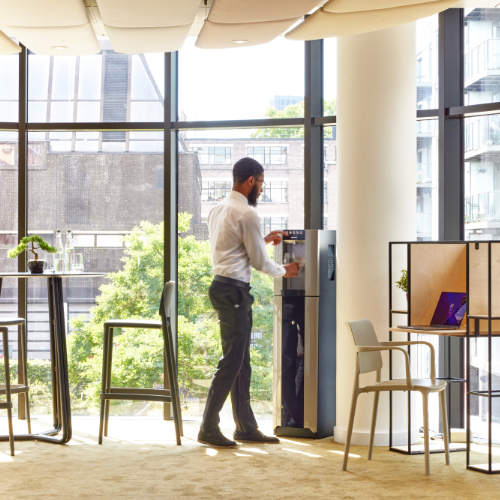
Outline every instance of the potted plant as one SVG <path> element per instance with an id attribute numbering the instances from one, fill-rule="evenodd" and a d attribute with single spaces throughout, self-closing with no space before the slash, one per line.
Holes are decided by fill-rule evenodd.
<path id="1" fill-rule="evenodd" d="M 406 295 L 407 300 L 408 298 L 408 271 L 402 268 L 401 272 L 401 276 L 400 280 L 395 282 L 397 287 L 404 291 Z"/>
<path id="2" fill-rule="evenodd" d="M 35 274 L 43 274 L 43 272 L 47 266 L 47 261 L 40 259 L 39 261 L 37 250 L 43 250 L 49 253 L 56 253 L 57 249 L 49 244 L 41 237 L 37 235 L 31 235 L 23 238 L 18 246 L 8 252 L 8 258 L 16 258 L 24 251 L 31 251 L 34 255 L 34 260 L 28 260 L 27 266 L 30 273 Z M 31 249 L 29 246 L 31 243 Z"/>

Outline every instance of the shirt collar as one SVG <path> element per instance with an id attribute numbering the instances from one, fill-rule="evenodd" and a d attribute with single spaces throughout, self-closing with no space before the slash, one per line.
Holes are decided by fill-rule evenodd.
<path id="1" fill-rule="evenodd" d="M 248 199 L 242 194 L 234 190 L 233 190 L 228 194 L 228 198 L 231 198 L 237 200 L 246 204 L 247 206 L 248 204 Z"/>

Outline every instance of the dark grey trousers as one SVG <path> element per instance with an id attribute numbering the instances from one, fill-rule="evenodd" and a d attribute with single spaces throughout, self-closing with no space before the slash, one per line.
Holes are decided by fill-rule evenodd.
<path id="1" fill-rule="evenodd" d="M 252 325 L 252 310 L 253 296 L 246 290 L 240 287 L 220 282 L 214 281 L 209 290 L 209 296 L 213 306 L 219 315 L 222 347 L 223 354 L 220 359 L 209 389 L 206 405 L 201 426 L 203 433 L 219 429 L 219 414 L 230 392 L 235 425 L 238 431 L 249 432 L 257 428 L 257 423 L 250 405 L 250 386 L 251 376 L 250 353 L 250 345 Z"/>

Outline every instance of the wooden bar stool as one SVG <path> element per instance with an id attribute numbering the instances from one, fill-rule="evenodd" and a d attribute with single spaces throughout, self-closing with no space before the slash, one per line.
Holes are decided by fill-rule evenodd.
<path id="1" fill-rule="evenodd" d="M 109 400 L 156 401 L 172 404 L 177 444 L 181 446 L 181 438 L 183 434 L 180 404 L 171 328 L 170 322 L 171 312 L 171 302 L 176 283 L 171 281 L 166 283 L 163 291 L 160 306 L 161 321 L 145 320 L 111 320 L 104 323 L 104 342 L 103 365 L 101 401 L 100 413 L 99 444 L 102 444 L 102 437 L 108 435 L 109 405 Z M 164 359 L 167 372 L 164 376 L 164 386 L 167 382 L 167 374 L 171 389 L 133 388 L 125 388 L 111 387 L 112 354 L 113 348 L 113 330 L 115 329 L 130 328 L 161 329 L 163 333 L 164 347 Z"/>
<path id="2" fill-rule="evenodd" d="M 12 399 L 12 394 L 24 394 L 26 403 L 26 414 L 28 426 L 28 433 L 31 434 L 31 427 L 29 405 L 29 386 L 27 382 L 27 351 L 26 322 L 24 318 L 13 318 L 11 319 L 0 319 L 0 331 L 2 335 L 4 361 L 5 379 L 5 384 L 0 384 L 0 395 L 5 395 L 5 400 L 0 400 L 0 409 L 7 409 L 9 433 L 9 440 L 11 456 L 14 456 L 14 438 L 12 420 L 12 410 L 13 406 Z M 9 353 L 8 338 L 8 326 L 21 326 L 21 334 L 19 338 L 18 357 L 18 373 L 23 373 L 25 384 L 11 384 L 10 379 Z"/>

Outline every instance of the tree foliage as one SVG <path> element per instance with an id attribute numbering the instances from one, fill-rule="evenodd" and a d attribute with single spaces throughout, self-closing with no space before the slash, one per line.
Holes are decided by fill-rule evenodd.
<path id="1" fill-rule="evenodd" d="M 124 251 L 123 270 L 108 275 L 109 283 L 101 286 L 96 306 L 92 309 L 89 322 L 82 316 L 72 320 L 73 332 L 68 338 L 68 349 L 71 385 L 75 394 L 84 394 L 91 403 L 98 405 L 102 371 L 103 323 L 110 319 L 159 319 L 158 309 L 163 286 L 163 224 L 154 225 L 148 222 L 142 222 L 125 238 L 127 246 Z M 208 288 L 212 280 L 209 241 L 197 241 L 193 235 L 185 235 L 189 230 L 191 214 L 179 214 L 179 236 L 178 244 L 178 351 L 179 385 L 184 396 L 200 396 L 206 392 L 221 353 L 218 318 L 209 301 Z M 150 387 L 163 384 L 162 336 L 160 330 L 126 329 L 115 331 L 113 357 L 113 386 Z M 254 302 L 254 330 L 263 334 L 251 351 L 253 369 L 252 388 L 255 398 L 268 401 L 272 398 L 272 278 L 256 272 L 252 279 Z"/>
<path id="2" fill-rule="evenodd" d="M 304 131 L 303 127 L 278 127 L 276 128 L 270 128 L 258 129 L 252 133 L 252 137 L 257 138 L 304 138 Z M 269 118 L 300 118 L 304 117 L 304 100 L 288 106 L 280 111 L 274 107 L 270 107 L 265 111 L 265 116 Z M 336 100 L 332 99 L 324 102 L 324 116 L 334 116 L 336 113 Z M 331 133 L 329 129 L 325 128 L 324 133 L 325 137 L 328 137 Z"/>

